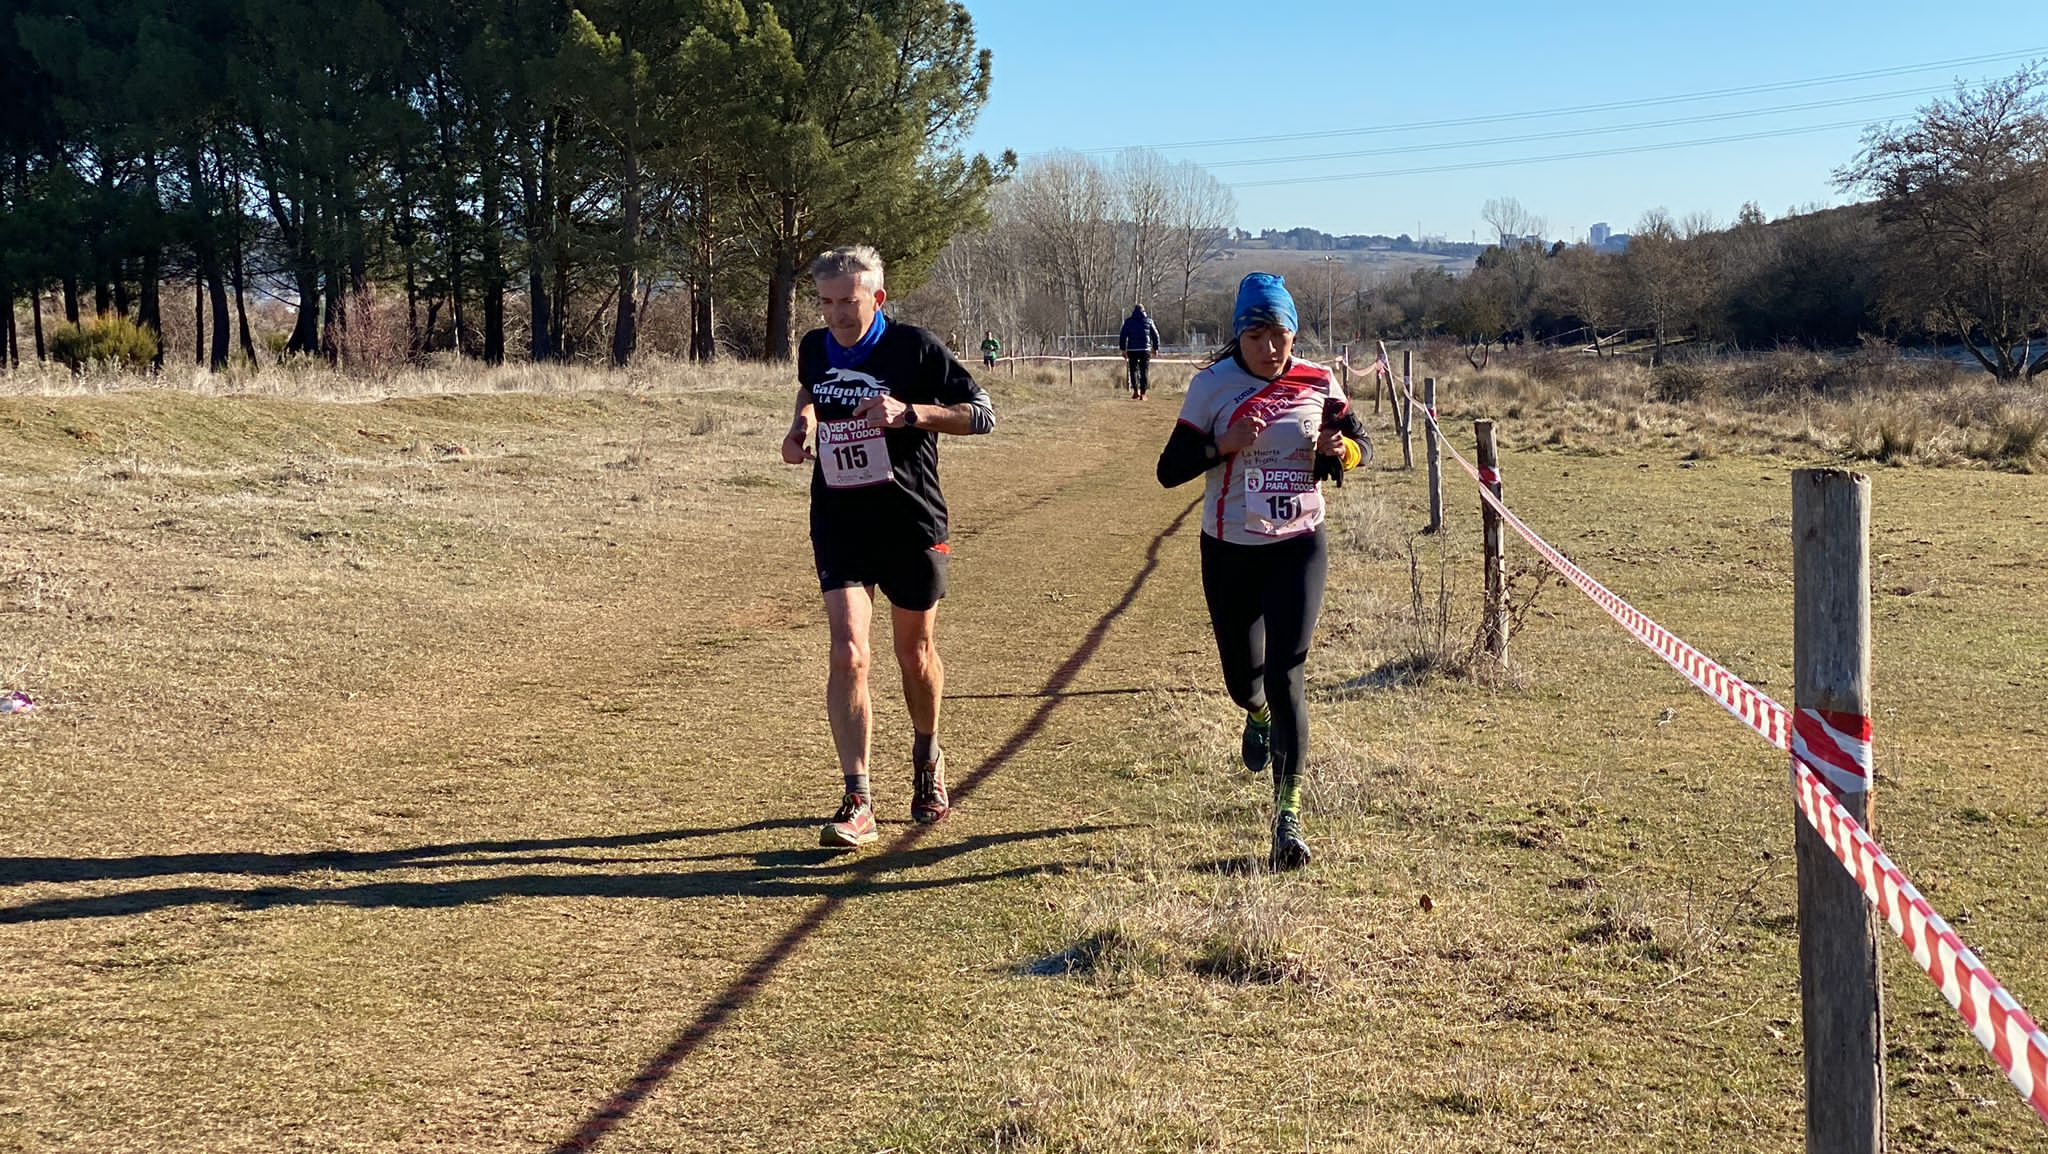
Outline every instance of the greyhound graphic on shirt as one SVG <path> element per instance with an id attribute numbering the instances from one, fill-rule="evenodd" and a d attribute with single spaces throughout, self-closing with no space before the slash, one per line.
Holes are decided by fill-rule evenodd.
<path id="1" fill-rule="evenodd" d="M 825 379 L 811 386 L 814 398 L 821 404 L 838 404 L 853 407 L 870 397 L 889 394 L 889 388 L 875 376 L 854 370 L 834 367 L 830 369 Z"/>

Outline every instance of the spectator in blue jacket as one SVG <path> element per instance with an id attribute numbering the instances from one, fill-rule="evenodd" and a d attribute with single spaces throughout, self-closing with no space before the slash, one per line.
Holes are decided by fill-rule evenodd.
<path id="1" fill-rule="evenodd" d="M 1128 383 L 1133 400 L 1144 400 L 1148 390 L 1148 374 L 1150 357 L 1159 349 L 1160 341 L 1158 329 L 1140 303 L 1124 321 L 1119 334 L 1119 347 L 1126 359 Z"/>

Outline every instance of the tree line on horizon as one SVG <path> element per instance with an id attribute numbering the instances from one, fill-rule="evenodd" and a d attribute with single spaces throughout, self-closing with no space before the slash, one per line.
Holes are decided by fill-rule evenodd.
<path id="1" fill-rule="evenodd" d="M 1529 341 L 1603 353 L 1618 343 L 1638 341 L 1659 364 L 1671 349 L 1845 348 L 1873 338 L 1903 344 L 1958 343 L 1999 380 L 2030 380 L 2048 369 L 2048 73 L 2031 65 L 2004 79 L 1932 102 L 1908 121 L 1871 128 L 1860 151 L 1834 174 L 1838 188 L 1868 199 L 1840 208 L 1794 210 L 1773 221 L 1751 202 L 1725 227 L 1705 214 L 1644 213 L 1623 248 L 1540 242 L 1544 222 L 1511 198 L 1492 199 L 1481 212 L 1496 237 L 1467 272 L 1432 264 L 1392 276 L 1338 261 L 1314 262 L 1297 277 L 1305 347 L 1320 356 L 1347 342 L 1384 338 L 1455 338 L 1481 363 L 1488 348 Z M 1062 338 L 1109 333 L 1134 300 L 1149 304 L 1170 344 L 1227 330 L 1230 289 L 1198 274 L 1228 253 L 1248 269 L 1262 250 L 1232 252 L 1236 207 L 1229 188 L 1192 163 L 1171 164 L 1144 150 L 1129 150 L 1105 162 L 1071 150 L 1034 157 L 993 193 L 987 223 L 953 238 L 914 303 L 959 332 L 993 329 L 1014 345 L 1055 349 Z"/>
<path id="2" fill-rule="evenodd" d="M 166 284 L 186 286 L 210 342 L 193 352 L 218 371 L 236 355 L 263 363 L 248 318 L 251 296 L 283 302 L 291 321 L 278 353 L 338 361 L 450 349 L 494 363 L 509 358 L 629 361 L 658 298 L 678 352 L 708 361 L 724 350 L 781 360 L 792 354 L 801 270 L 819 249 L 855 240 L 876 244 L 907 283 L 921 278 L 953 235 L 977 223 L 1007 164 L 959 148 L 989 93 L 990 63 L 964 5 L 948 0 L 152 0 L 15 0 L 0 31 L 0 302 L 0 365 L 45 354 L 46 327 L 115 317 L 153 336 L 161 365 Z"/>
<path id="3" fill-rule="evenodd" d="M 1677 221 L 1661 208 L 1644 214 L 1621 252 L 1529 241 L 1533 218 L 1511 199 L 1489 202 L 1486 213 L 1499 238 L 1464 276 L 1428 269 L 1351 293 L 1352 322 L 1361 336 L 1459 337 L 1483 360 L 1485 348 L 1504 341 L 1538 340 L 1595 350 L 1623 334 L 1648 340 L 1653 364 L 1675 343 L 1745 350 L 1787 344 L 1841 348 L 1871 337 L 1906 344 L 1959 342 L 1979 365 L 2000 380 L 2030 380 L 2048 369 L 2048 73 L 2032 65 L 2002 80 L 1931 102 L 1909 121 L 1871 128 L 1858 154 L 1834 174 L 1838 188 L 1870 198 L 1845 207 L 1795 212 L 1772 222 L 1751 202 L 1727 228 L 1700 214 Z"/>
<path id="4" fill-rule="evenodd" d="M 1197 285 L 1203 270 L 1221 258 L 1231 242 L 1238 209 L 1231 189 L 1195 162 L 1171 162 L 1154 150 L 1131 147 L 1101 161 L 1078 151 L 1062 150 L 1029 158 L 993 190 L 982 222 L 957 234 L 939 255 L 927 284 L 909 301 L 921 319 L 940 331 L 997 332 L 1015 348 L 1057 349 L 1064 338 L 1112 338 L 1135 303 L 1147 305 L 1168 344 L 1184 342 L 1194 326 L 1216 333 L 1213 301 Z"/>

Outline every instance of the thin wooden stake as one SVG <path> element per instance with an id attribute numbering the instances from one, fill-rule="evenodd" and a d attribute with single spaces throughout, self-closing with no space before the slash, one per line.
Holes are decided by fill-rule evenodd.
<path id="1" fill-rule="evenodd" d="M 1404 469 L 1413 469 L 1412 435 L 1413 403 L 1412 382 L 1412 351 L 1403 349 L 1402 392 L 1396 403 L 1402 443 Z"/>
<path id="2" fill-rule="evenodd" d="M 1481 506 L 1483 532 L 1485 600 L 1482 623 L 1483 644 L 1486 652 L 1497 659 L 1504 656 L 1506 644 L 1502 521 L 1493 507 L 1482 499 Z M 1497 497 L 1502 496 L 1494 423 L 1489 418 L 1474 421 L 1478 465 L 1483 483 Z"/>
<path id="3" fill-rule="evenodd" d="M 1390 367 L 1383 377 L 1381 365 L 1390 365 L 1384 341 L 1376 341 L 1378 357 L 1373 370 L 1374 386 L 1374 412 L 1377 416 L 1381 411 L 1382 394 L 1387 391 L 1390 384 Z"/>
<path id="4" fill-rule="evenodd" d="M 1430 427 L 1425 427 L 1425 444 L 1429 494 L 1430 518 L 1427 532 L 1433 534 L 1442 530 L 1444 512 L 1442 486 L 1441 455 L 1439 441 Z M 1423 395 L 1426 421 L 1433 421 L 1436 410 L 1436 381 L 1432 376 L 1424 379 Z"/>
<path id="5" fill-rule="evenodd" d="M 1878 1154 L 1885 1149 L 1882 1002 L 1874 916 L 1859 885 L 1795 806 L 1795 845 L 1806 1104 L 1805 1147 L 1809 1154 Z M 1794 615 L 1794 707 L 1867 718 L 1870 712 L 1869 479 L 1840 468 L 1793 471 Z M 1865 827 L 1870 828 L 1871 794 L 1865 790 L 1836 790 L 1836 798 Z"/>

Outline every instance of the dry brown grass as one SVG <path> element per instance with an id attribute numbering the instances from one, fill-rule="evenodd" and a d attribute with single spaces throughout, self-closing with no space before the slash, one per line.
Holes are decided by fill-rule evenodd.
<path id="1" fill-rule="evenodd" d="M 1310 871 L 1263 874 L 1269 783 L 1234 765 L 1238 720 L 1216 683 L 1189 527 L 1158 544 L 1156 569 L 1129 595 L 1157 536 L 1192 496 L 1149 479 L 1177 399 L 1119 401 L 1112 373 L 1070 390 L 1061 371 L 995 377 L 1002 432 L 944 449 L 959 546 L 945 618 L 949 753 L 964 775 L 1042 718 L 952 821 L 864 879 L 811 843 L 837 788 L 818 705 L 825 643 L 805 554 L 802 478 L 772 461 L 790 384 L 768 370 L 716 383 L 675 378 L 462 395 L 419 381 L 386 398 L 211 397 L 155 388 L 0 399 L 0 665 L 48 706 L 0 728 L 0 1147 L 31 1151 L 550 1149 L 829 893 L 845 902 L 598 1150 L 1089 1151 L 1643 1151 L 1795 1148 L 1799 1132 L 1798 1028 L 1783 764 L 1573 594 L 1545 594 L 1512 647 L 1519 678 L 1363 683 L 1413 641 L 1415 571 L 1448 584 L 1447 622 L 1470 621 L 1478 570 L 1474 498 L 1454 485 L 1446 534 L 1408 551 L 1424 515 L 1419 480 L 1379 463 L 1335 494 L 1333 583 L 1311 671 Z M 2037 475 L 1913 467 L 1878 476 L 1874 536 L 1881 838 L 2025 1003 L 2048 998 L 2047 874 L 2034 845 L 2048 736 L 2017 707 L 2048 688 L 2038 590 L 2048 550 Z M 1619 592 L 1774 694 L 1790 691 L 1786 469 L 1842 459 L 1814 435 L 1776 440 L 1772 416 L 1501 376 L 1497 393 L 1446 388 L 1450 403 L 1502 414 L 1510 502 Z M 1936 1153 L 2033 1149 L 2039 1127 L 1908 960 L 1886 944 L 1894 1143 Z M 878 695 L 879 787 L 891 835 L 903 827 L 905 719 L 889 690 Z M 1043 697 L 1048 678 L 1107 620 L 1065 697 Z"/>
<path id="2" fill-rule="evenodd" d="M 2048 399 L 2033 386 L 2001 384 L 1949 362 L 1905 358 L 1886 346 L 1874 345 L 1848 356 L 1789 349 L 1741 357 L 1675 362 L 1654 370 L 1639 362 L 1572 357 L 1552 350 L 1502 356 L 1484 373 L 1473 374 L 1455 362 L 1438 384 L 1446 417 L 1493 416 L 1517 424 L 1524 443 L 1577 452 L 1675 447 L 1703 459 L 1731 450 L 1793 456 L 1816 450 L 1844 461 L 2034 471 L 2048 465 Z"/>
<path id="3" fill-rule="evenodd" d="M 511 362 L 496 366 L 440 353 L 426 367 L 394 365 L 374 372 L 342 372 L 317 358 L 297 358 L 253 372 L 240 360 L 227 372 L 217 374 L 187 365 L 171 366 L 153 377 L 93 366 L 76 375 L 57 364 L 28 364 L 15 373 L 0 374 L 0 396 L 73 397 L 166 389 L 198 396 L 270 397 L 327 400 L 378 400 L 406 397 L 506 394 L 568 395 L 587 393 L 728 392 L 771 380 L 780 386 L 787 375 L 770 367 L 729 360 L 708 368 L 661 356 L 641 356 L 625 370 L 614 371 L 580 364 Z"/>
<path id="4" fill-rule="evenodd" d="M 1203 1036 L 1218 1028 L 1209 1001 L 1284 1020 L 1297 1072 L 1348 1086 L 1312 1111 L 1255 1101 L 1210 1081 L 1200 1101 L 1179 1104 L 1192 1148 L 1483 1150 L 1763 1149 L 1798 1142 L 1798 1029 L 1783 775 L 1767 752 L 1572 592 L 1553 589 L 1527 612 L 1511 679 L 1388 678 L 1385 669 L 1428 649 L 1439 673 L 1457 664 L 1476 608 L 1476 498 L 1453 471 L 1449 532 L 1438 542 L 1410 537 L 1424 515 L 1418 477 L 1383 468 L 1334 497 L 1332 585 L 1312 662 L 1314 741 L 1307 819 L 1319 861 L 1308 877 L 1272 879 L 1312 938 L 1313 981 L 1284 987 L 1313 1000 L 1298 1011 L 1247 1000 L 1187 965 L 1196 913 L 1226 893 L 1201 866 L 1214 856 L 1253 855 L 1267 812 L 1263 781 L 1234 768 L 1237 715 L 1219 693 L 1163 695 L 1132 743 L 1130 777 L 1152 789 L 1144 830 L 1067 884 L 1061 943 L 1115 920 L 1155 961 L 1121 971 L 1115 996 L 1160 1008 L 1123 1015 L 1122 1053 L 1143 1052 L 1146 1038 Z M 2016 772 L 1992 728 L 1959 738 L 1968 704 L 2042 683 L 2028 566 L 2048 562 L 2048 520 L 1994 512 L 2034 489 L 2033 478 L 1925 469 L 1879 478 L 1879 658 L 1892 770 L 1882 836 L 1950 903 L 1972 908 L 1997 891 L 2003 924 L 1974 923 L 2015 989 L 2048 990 L 2048 954 L 2036 947 L 2048 910 L 2022 898 L 2014 847 L 1976 834 L 1986 825 L 2033 829 L 2040 816 L 1978 814 L 1965 781 L 1930 782 L 1912 768 L 1927 757 L 1968 777 Z M 1529 406 L 1504 423 L 1510 500 L 1597 575 L 1773 693 L 1789 694 L 1784 469 L 1838 459 L 1807 438 L 1718 437 L 1709 406 L 1644 403 L 1616 378 L 1581 396 L 1509 378 L 1468 407 Z M 1893 1042 L 1893 1139 L 1931 1150 L 2024 1149 L 2037 1135 L 2033 1120 L 1895 942 L 1885 946 Z M 1019 1097 L 1031 1149 L 1151 1149 L 1158 1137 L 1102 1100 L 1142 1092 L 1088 1071 Z M 1925 599 L 1963 579 L 1972 608 Z M 1996 542 L 1955 528 L 1984 525 Z"/>

